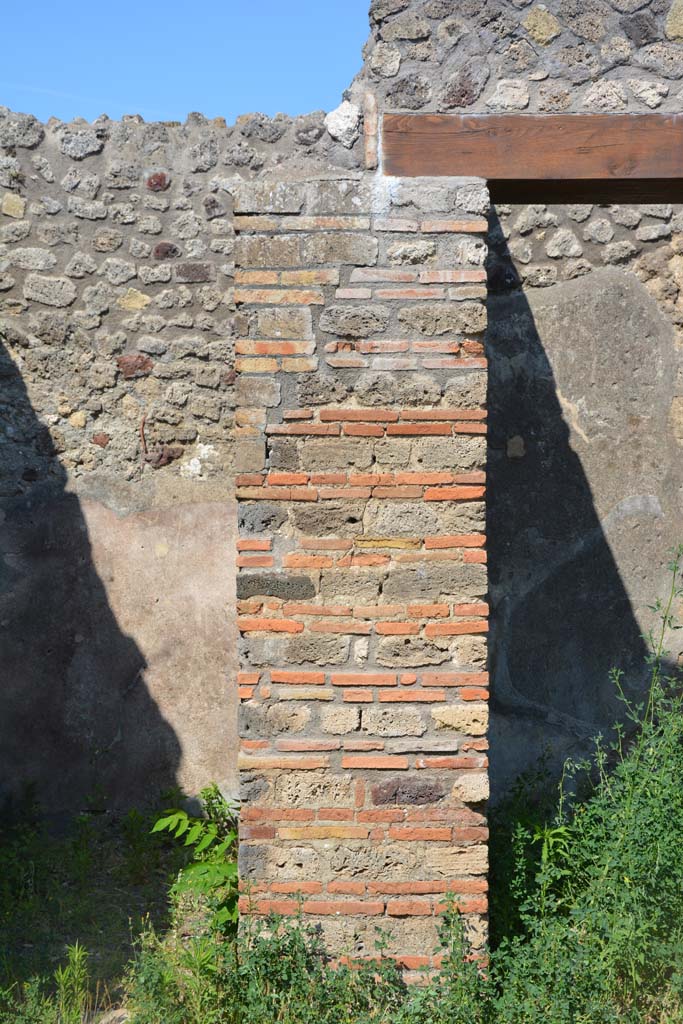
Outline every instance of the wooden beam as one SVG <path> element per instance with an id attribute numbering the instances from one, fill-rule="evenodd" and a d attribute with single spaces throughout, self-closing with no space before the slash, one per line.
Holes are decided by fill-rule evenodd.
<path id="1" fill-rule="evenodd" d="M 383 171 L 388 176 L 477 176 L 494 183 L 515 182 L 628 182 L 683 179 L 683 115 L 645 114 L 595 115 L 512 115 L 384 114 L 382 133 Z"/>

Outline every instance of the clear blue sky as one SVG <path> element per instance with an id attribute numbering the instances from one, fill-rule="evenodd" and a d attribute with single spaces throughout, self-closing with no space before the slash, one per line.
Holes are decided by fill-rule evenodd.
<path id="1" fill-rule="evenodd" d="M 139 113 L 147 120 L 183 120 L 191 110 L 233 121 L 236 115 L 253 111 L 295 114 L 336 107 L 361 63 L 361 49 L 368 35 L 369 0 L 137 0 L 13 0 L 7 0 L 2 18 L 3 53 L 0 65 L 0 104 L 45 120 L 52 115 L 67 120 L 77 115 L 91 120 L 104 112 L 116 120 L 123 114 Z"/>

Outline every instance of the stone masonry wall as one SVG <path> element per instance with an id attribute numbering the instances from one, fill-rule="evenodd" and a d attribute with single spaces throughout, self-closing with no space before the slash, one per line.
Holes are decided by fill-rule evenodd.
<path id="1" fill-rule="evenodd" d="M 238 621 L 241 638 L 241 863 L 245 909 L 296 914 L 302 893 L 304 914 L 322 925 L 332 949 L 371 956 L 377 924 L 389 931 L 390 950 L 410 969 L 430 964 L 445 892 L 455 892 L 476 948 L 483 942 L 486 901 L 487 696 L 486 641 L 488 608 L 484 525 L 486 363 L 481 339 L 486 324 L 484 255 L 488 195 L 483 183 L 451 180 L 375 183 L 346 177 L 305 184 L 262 183 L 242 188 L 236 200 L 237 411 L 239 534 Z"/>
<path id="2" fill-rule="evenodd" d="M 547 112 L 645 112 L 656 109 L 680 112 L 683 71 L 683 5 L 680 0 L 546 0 L 541 4 L 528 0 L 373 0 L 370 6 L 371 35 L 364 52 L 366 60 L 351 89 L 351 98 L 359 104 L 366 89 L 374 91 L 381 110 L 398 110 L 496 113 L 510 111 Z"/>

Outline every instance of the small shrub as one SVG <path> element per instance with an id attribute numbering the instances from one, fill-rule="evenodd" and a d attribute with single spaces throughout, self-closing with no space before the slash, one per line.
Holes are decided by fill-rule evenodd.
<path id="1" fill-rule="evenodd" d="M 182 809 L 169 809 L 154 824 L 152 833 L 168 832 L 190 849 L 192 858 L 189 864 L 182 867 L 170 893 L 177 898 L 189 895 L 204 901 L 209 909 L 211 927 L 222 933 L 234 933 L 238 918 L 238 884 L 236 854 L 237 842 L 236 808 L 227 803 L 215 784 L 200 792 L 206 817 L 193 817 Z"/>

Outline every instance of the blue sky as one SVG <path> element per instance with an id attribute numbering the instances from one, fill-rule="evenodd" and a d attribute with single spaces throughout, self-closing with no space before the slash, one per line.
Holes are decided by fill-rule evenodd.
<path id="1" fill-rule="evenodd" d="M 77 115 L 91 120 L 104 112 L 116 120 L 123 114 L 139 113 L 147 120 L 183 120 L 191 110 L 233 121 L 236 115 L 253 111 L 294 114 L 335 107 L 361 64 L 361 49 L 368 35 L 368 0 L 227 0 L 204 3 L 176 0 L 116 0 L 112 2 L 70 0 L 9 0 L 3 14 L 3 57 L 0 66 L 0 103 L 17 111 L 32 113 L 43 121 L 52 115 L 67 120 Z"/>

